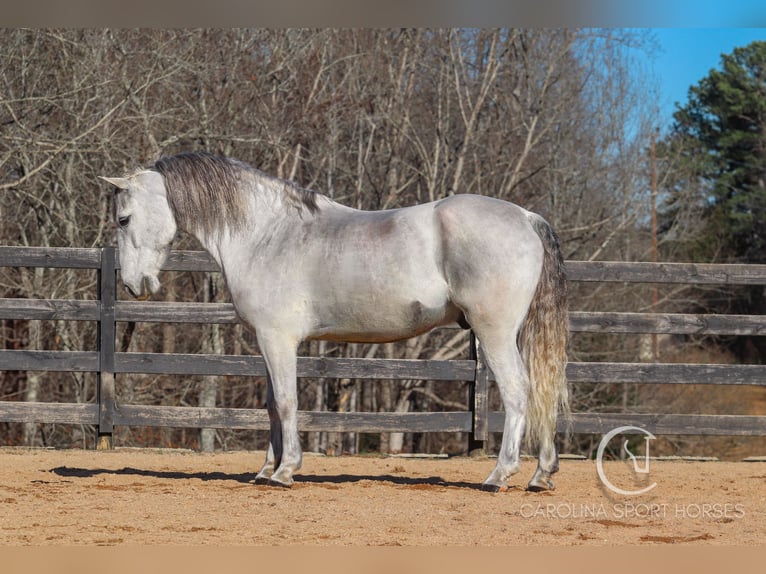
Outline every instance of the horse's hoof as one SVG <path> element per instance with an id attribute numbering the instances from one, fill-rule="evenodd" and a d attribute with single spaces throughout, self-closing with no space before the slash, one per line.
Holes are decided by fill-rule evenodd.
<path id="1" fill-rule="evenodd" d="M 528 483 L 527 490 L 531 492 L 539 492 L 550 491 L 555 490 L 555 485 L 551 479 L 547 477 L 535 477 Z"/>
<path id="2" fill-rule="evenodd" d="M 518 471 L 518 465 L 513 465 L 511 466 L 496 466 L 482 484 L 482 490 L 490 492 L 503 492 L 509 490 L 508 483 L 507 484 L 508 479 Z"/>
<path id="3" fill-rule="evenodd" d="M 268 468 L 263 468 L 256 474 L 254 482 L 258 485 L 268 485 L 274 472 L 273 467 L 266 467 Z"/>
<path id="4" fill-rule="evenodd" d="M 291 488 L 294 483 L 292 479 L 288 482 L 279 481 L 272 478 L 267 483 L 269 486 L 287 489 Z"/>
<path id="5" fill-rule="evenodd" d="M 275 486 L 283 488 L 290 488 L 294 483 L 294 481 L 291 474 L 283 473 L 277 471 L 270 476 L 268 483 L 271 486 Z"/>
<path id="6" fill-rule="evenodd" d="M 499 484 L 489 483 L 486 482 L 481 484 L 481 491 L 495 493 L 506 492 L 510 490 L 510 487 L 506 484 L 505 484 L 497 485 Z"/>

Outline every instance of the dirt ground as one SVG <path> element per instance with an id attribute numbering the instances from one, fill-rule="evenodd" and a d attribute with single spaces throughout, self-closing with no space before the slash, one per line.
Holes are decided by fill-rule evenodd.
<path id="1" fill-rule="evenodd" d="M 533 493 L 523 490 L 536 464 L 527 459 L 507 492 L 487 493 L 479 485 L 495 463 L 489 458 L 420 459 L 385 457 L 326 457 L 307 455 L 294 488 L 283 489 L 253 484 L 254 473 L 263 461 L 263 452 L 196 453 L 187 451 L 126 449 L 91 451 L 0 448 L 0 545 L 254 545 L 453 546 L 675 544 L 702 545 L 763 545 L 766 541 L 766 462 L 698 462 L 651 460 L 650 473 L 638 484 L 632 469 L 619 460 L 603 464 L 609 483 L 629 491 L 656 484 L 646 495 L 616 496 L 602 484 L 594 461 L 563 460 L 553 493 Z"/>

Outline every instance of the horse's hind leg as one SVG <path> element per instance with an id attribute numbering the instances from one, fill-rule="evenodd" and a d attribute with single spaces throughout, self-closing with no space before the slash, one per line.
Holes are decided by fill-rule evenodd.
<path id="1" fill-rule="evenodd" d="M 516 343 L 516 330 L 509 334 L 485 334 L 483 339 L 477 332 L 477 337 L 482 345 L 487 362 L 494 373 L 505 411 L 505 419 L 502 442 L 496 466 L 484 483 L 486 489 L 497 490 L 506 487 L 508 478 L 520 469 L 520 451 L 526 427 L 530 381 L 526 368 Z M 550 476 L 559 470 L 558 459 L 554 441 L 555 436 L 538 437 L 539 447 L 538 467 L 527 488 L 532 491 L 552 490 L 556 488 Z"/>
<path id="2" fill-rule="evenodd" d="M 516 329 L 509 333 L 503 329 L 474 329 L 487 361 L 496 379 L 505 411 L 505 418 L 502 441 L 495 468 L 483 483 L 486 489 L 495 491 L 506 487 L 508 478 L 520 469 L 520 450 L 525 428 L 529 380 L 516 344 Z"/>
<path id="3" fill-rule="evenodd" d="M 535 491 L 554 490 L 555 486 L 550 476 L 559 470 L 559 465 L 558 456 L 553 437 L 545 437 L 540 439 L 540 444 L 537 468 L 533 476 L 528 485 L 528 490 Z"/>

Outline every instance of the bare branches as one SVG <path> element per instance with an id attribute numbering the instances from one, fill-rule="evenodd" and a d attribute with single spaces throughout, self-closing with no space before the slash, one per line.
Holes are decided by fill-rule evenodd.
<path id="1" fill-rule="evenodd" d="M 441 198 L 454 193 L 476 193 L 505 198 L 542 213 L 559 229 L 566 253 L 581 258 L 636 258 L 647 245 L 641 229 L 644 169 L 641 150 L 648 106 L 634 83 L 622 47 L 641 47 L 643 39 L 617 31 L 563 30 L 0 30 L 5 62 L 0 71 L 0 238 L 5 243 L 84 246 L 111 242 L 111 199 L 97 183 L 96 175 L 120 173 L 163 155 L 195 149 L 227 154 L 361 209 L 392 208 Z M 346 408 L 463 408 L 464 388 L 436 394 L 428 382 L 414 381 L 400 386 L 353 382 L 345 391 Z M 177 352 L 197 352 L 204 337 L 209 350 L 258 352 L 253 335 L 226 327 L 204 334 L 197 329 L 140 325 L 131 336 L 135 348 L 163 344 Z M 350 356 L 451 359 L 467 356 L 469 341 L 465 332 L 440 332 L 397 345 L 341 347 L 326 351 Z M 2 272 L 0 286 L 9 293 L 26 294 L 47 285 L 64 297 L 84 296 L 96 281 L 90 277 Z M 213 396 L 212 386 L 200 395 L 199 380 L 176 381 L 160 377 L 127 383 L 125 391 L 147 399 Z M 219 385 L 218 398 L 229 397 L 234 404 L 261 405 L 264 399 L 262 380 Z M 186 275 L 172 278 L 166 296 L 184 300 L 203 297 L 205 279 Z M 304 390 L 303 402 L 337 408 L 341 389 L 326 381 Z M 94 338 L 92 324 L 67 325 L 65 336 L 47 325 L 39 336 L 75 342 Z M 580 292 L 578 303 L 587 307 L 601 292 Z"/>
<path id="2" fill-rule="evenodd" d="M 61 153 L 89 135 L 100 127 L 109 120 L 109 118 L 123 106 L 127 99 L 118 103 L 109 110 L 97 121 L 92 125 L 76 136 L 67 140 L 48 153 L 48 157 L 38 165 L 26 172 L 18 179 L 0 185 L 0 190 L 15 188 L 19 187 L 44 169 Z"/>

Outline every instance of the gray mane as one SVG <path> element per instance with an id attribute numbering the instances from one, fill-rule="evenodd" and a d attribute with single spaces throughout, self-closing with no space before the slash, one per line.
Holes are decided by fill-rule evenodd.
<path id="1" fill-rule="evenodd" d="M 227 157 L 201 152 L 193 152 L 160 158 L 152 168 L 163 176 L 169 204 L 179 226 L 186 229 L 199 228 L 209 235 L 214 233 L 224 225 L 239 229 L 247 224 L 247 197 L 243 189 L 246 185 L 242 176 L 250 175 L 267 188 L 279 194 L 284 202 L 301 210 L 305 207 L 311 213 L 318 212 L 317 194 L 299 187 L 294 183 L 269 176 L 243 162 Z"/>

